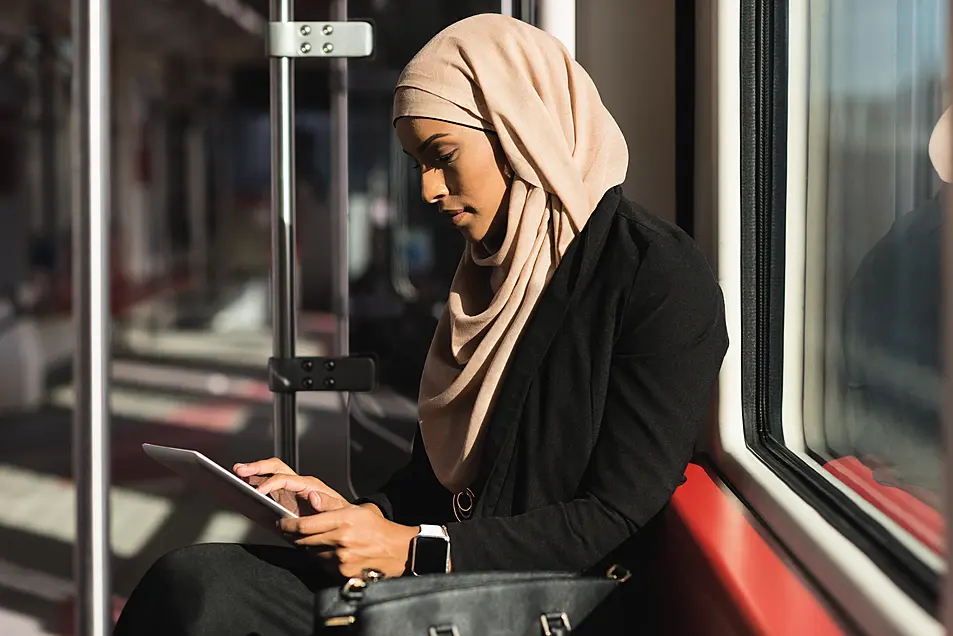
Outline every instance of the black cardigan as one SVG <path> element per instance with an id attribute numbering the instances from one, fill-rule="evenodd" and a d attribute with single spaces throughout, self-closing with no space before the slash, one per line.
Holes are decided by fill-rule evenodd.
<path id="1" fill-rule="evenodd" d="M 582 231 L 568 249 L 516 347 L 487 428 L 480 471 L 473 488 L 478 496 L 472 519 L 457 523 L 453 515 L 452 496 L 435 478 L 418 433 L 412 458 L 380 491 L 361 500 L 376 503 L 388 519 L 408 525 L 431 523 L 447 525 L 454 570 L 587 570 L 603 563 L 664 507 L 683 478 L 700 427 L 708 413 L 711 395 L 728 344 L 722 293 L 703 255 L 684 232 L 625 199 L 619 187 L 609 190 Z"/>

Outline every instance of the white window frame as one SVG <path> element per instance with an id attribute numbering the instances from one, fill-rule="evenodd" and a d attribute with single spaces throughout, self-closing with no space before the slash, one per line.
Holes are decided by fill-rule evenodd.
<path id="1" fill-rule="evenodd" d="M 852 542 L 839 532 L 760 460 L 746 445 L 743 423 L 741 370 L 741 177 L 740 30 L 741 0 L 717 0 L 711 12 L 713 23 L 699 28 L 714 28 L 714 50 L 706 62 L 713 65 L 715 122 L 714 137 L 716 166 L 713 182 L 717 224 L 717 272 L 725 297 L 730 344 L 719 380 L 718 428 L 714 451 L 717 465 L 748 505 L 752 507 L 783 543 L 861 629 L 870 634 L 906 634 L 921 636 L 944 633 L 941 624 L 912 600 Z M 792 34 L 807 27 L 806 2 L 792 1 L 790 20 Z M 786 311 L 792 320 L 803 324 L 803 300 Z M 792 77 L 803 80 L 798 64 L 805 65 L 802 59 L 792 68 Z M 803 171 L 806 162 L 798 161 L 794 167 Z M 794 117 L 807 117 L 804 112 L 794 112 Z M 804 241 L 803 229 L 798 240 Z"/>

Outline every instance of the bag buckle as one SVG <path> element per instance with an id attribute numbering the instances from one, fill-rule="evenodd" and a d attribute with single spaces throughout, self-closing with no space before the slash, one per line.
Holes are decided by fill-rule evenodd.
<path id="1" fill-rule="evenodd" d="M 348 579 L 341 589 L 340 594 L 342 597 L 348 600 L 360 600 L 363 596 L 367 583 L 364 579 L 357 577 L 353 577 Z"/>
<path id="2" fill-rule="evenodd" d="M 371 583 L 376 582 L 381 580 L 386 577 L 381 571 L 374 569 L 370 568 L 366 568 L 362 570 L 361 578 L 366 582 Z"/>
<path id="3" fill-rule="evenodd" d="M 560 613 L 554 613 L 544 614 L 540 616 L 540 620 L 543 636 L 560 636 L 571 633 L 571 627 L 568 616 L 564 611 Z"/>
<path id="4" fill-rule="evenodd" d="M 631 572 L 626 568 L 618 564 L 614 564 L 608 568 L 606 576 L 611 579 L 618 581 L 620 583 L 624 583 L 629 580 L 632 576 Z"/>
<path id="5" fill-rule="evenodd" d="M 428 631 L 428 636 L 460 636 L 459 631 L 455 625 L 449 625 L 447 626 L 431 626 Z"/>

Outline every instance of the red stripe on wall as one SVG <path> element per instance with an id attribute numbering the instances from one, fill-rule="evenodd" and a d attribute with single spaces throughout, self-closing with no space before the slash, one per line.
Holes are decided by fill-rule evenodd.
<path id="1" fill-rule="evenodd" d="M 691 464 L 686 471 L 687 482 L 677 489 L 672 501 L 673 515 L 668 521 L 680 524 L 682 539 L 691 542 L 690 546 L 672 546 L 677 552 L 680 547 L 699 554 L 697 561 L 686 559 L 674 566 L 684 570 L 679 579 L 708 597 L 721 597 L 720 602 L 688 604 L 686 612 L 695 614 L 688 623 L 708 634 L 724 632 L 710 629 L 715 624 L 724 625 L 723 630 L 750 634 L 835 636 L 845 634 L 815 593 L 753 526 L 747 510 L 740 500 L 723 490 L 701 466 Z M 692 599 L 694 590 L 687 590 Z"/>

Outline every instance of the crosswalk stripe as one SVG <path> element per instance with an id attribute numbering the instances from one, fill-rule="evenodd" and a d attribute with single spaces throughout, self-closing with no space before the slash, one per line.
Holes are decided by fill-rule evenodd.
<path id="1" fill-rule="evenodd" d="M 241 543 L 252 528 L 251 522 L 243 516 L 232 512 L 220 511 L 214 514 L 196 543 Z"/>
<path id="2" fill-rule="evenodd" d="M 0 465 L 0 481 L 4 486 L 4 494 L 0 502 L 0 525 L 69 544 L 75 543 L 75 490 L 70 481 L 8 465 Z M 110 505 L 111 509 L 110 529 L 113 553 L 125 558 L 136 555 L 163 524 L 173 509 L 172 503 L 167 499 L 114 486 L 111 491 Z"/>
<path id="3" fill-rule="evenodd" d="M 42 628 L 40 620 L 8 610 L 0 609 L 0 634 L 12 636 L 58 636 Z"/>
<path id="4" fill-rule="evenodd" d="M 221 363 L 247 364 L 256 367 L 263 367 L 272 353 L 273 342 L 271 332 L 218 333 L 202 331 L 155 331 L 133 328 L 128 328 L 123 331 L 123 343 L 137 353 L 149 355 L 159 355 L 169 358 L 184 358 L 189 359 L 206 358 Z M 319 356 L 326 355 L 326 348 L 319 342 L 311 341 L 300 337 L 296 346 L 298 356 Z"/>
<path id="5" fill-rule="evenodd" d="M 165 396 L 151 392 L 116 387 L 110 390 L 110 412 L 115 416 L 132 419 L 151 421 L 221 432 L 236 432 L 246 424 L 251 414 L 249 408 L 243 405 L 225 405 L 205 404 L 187 401 L 175 396 Z M 62 386 L 51 389 L 49 400 L 55 406 L 66 409 L 72 409 L 75 403 L 75 393 L 71 386 Z"/>
<path id="6" fill-rule="evenodd" d="M 0 588 L 17 591 L 49 601 L 54 602 L 64 601 L 74 595 L 75 587 L 72 581 L 43 572 L 27 568 L 0 558 Z M 11 633 L 0 630 L 0 633 Z"/>

